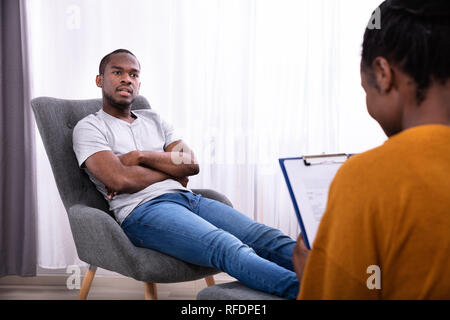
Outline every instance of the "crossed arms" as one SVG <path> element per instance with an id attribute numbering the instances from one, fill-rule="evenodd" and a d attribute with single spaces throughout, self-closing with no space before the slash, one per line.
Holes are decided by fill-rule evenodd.
<path id="1" fill-rule="evenodd" d="M 168 179 L 173 179 L 179 181 L 183 186 L 187 187 L 188 177 L 199 173 L 199 166 L 192 151 L 181 139 L 172 143 L 165 148 L 164 152 L 138 151 L 132 151 L 119 157 L 115 155 L 112 151 L 101 151 L 94 154 L 85 160 L 85 164 L 88 170 L 100 181 L 104 184 L 108 192 L 108 198 L 112 199 L 114 195 L 122 193 L 135 193 L 155 183 Z"/>

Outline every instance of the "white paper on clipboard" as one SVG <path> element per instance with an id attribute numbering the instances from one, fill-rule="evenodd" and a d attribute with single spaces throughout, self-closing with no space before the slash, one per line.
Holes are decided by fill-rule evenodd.
<path id="1" fill-rule="evenodd" d="M 339 154 L 337 155 L 327 155 L 293 158 L 279 159 L 280 164 L 287 184 L 293 205 L 299 221 L 306 247 L 311 250 L 323 213 L 325 212 L 328 196 L 329 187 L 337 171 L 342 164 L 349 157 L 345 154 Z"/>

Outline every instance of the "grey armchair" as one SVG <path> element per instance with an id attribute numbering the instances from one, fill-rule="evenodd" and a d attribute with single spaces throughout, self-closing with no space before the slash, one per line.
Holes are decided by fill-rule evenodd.
<path id="1" fill-rule="evenodd" d="M 89 268 L 86 272 L 78 298 L 86 300 L 97 267 L 117 272 L 123 275 L 145 282 L 145 299 L 157 299 L 156 283 L 169 283 L 196 280 L 205 277 L 208 286 L 215 284 L 212 276 L 220 271 L 215 269 L 193 265 L 156 251 L 137 247 L 132 244 L 112 215 L 109 211 L 107 203 L 83 171 L 79 169 L 72 147 L 72 130 L 78 121 L 88 115 L 97 112 L 102 106 L 102 99 L 78 100 L 66 100 L 47 97 L 39 97 L 31 101 L 38 128 L 47 153 L 61 198 L 68 214 L 71 229 L 79 258 L 89 264 Z M 232 206 L 231 202 L 224 196 L 212 190 L 196 188 L 195 192 Z M 133 105 L 132 109 L 151 108 L 148 102 L 143 96 L 138 96 Z"/>

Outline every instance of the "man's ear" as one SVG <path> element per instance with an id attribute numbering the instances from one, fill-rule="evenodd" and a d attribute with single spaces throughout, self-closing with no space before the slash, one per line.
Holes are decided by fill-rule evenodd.
<path id="1" fill-rule="evenodd" d="M 386 59 L 382 57 L 376 57 L 372 65 L 372 68 L 375 82 L 380 94 L 390 93 L 388 92 L 395 86 L 394 81 L 394 73 L 392 67 Z"/>
<path id="2" fill-rule="evenodd" d="M 103 76 L 101 75 L 97 75 L 96 78 L 96 83 L 97 87 L 102 88 L 103 82 Z"/>

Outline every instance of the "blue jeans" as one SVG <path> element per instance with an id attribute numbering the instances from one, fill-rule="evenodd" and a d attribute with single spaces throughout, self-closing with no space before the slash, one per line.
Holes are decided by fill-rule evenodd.
<path id="1" fill-rule="evenodd" d="M 190 192 L 181 192 L 165 194 L 139 206 L 122 222 L 122 228 L 134 245 L 153 249 L 197 265 L 213 267 L 229 274 L 248 286 L 252 288 L 291 299 L 296 299 L 299 289 L 299 284 L 291 260 L 295 241 L 278 230 L 256 222 L 234 209 L 220 202 L 203 197 Z"/>

